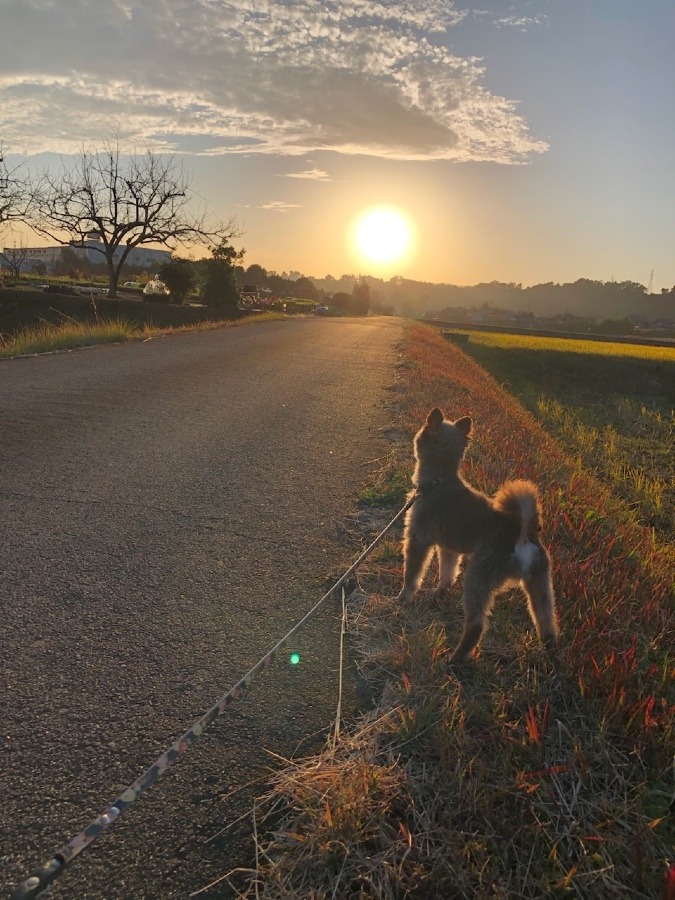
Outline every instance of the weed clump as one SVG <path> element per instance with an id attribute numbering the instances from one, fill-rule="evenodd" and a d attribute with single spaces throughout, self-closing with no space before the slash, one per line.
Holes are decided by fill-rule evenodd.
<path id="1" fill-rule="evenodd" d="M 22 355 L 43 353 L 103 343 L 111 343 L 129 340 L 137 334 L 138 330 L 134 324 L 122 319 L 102 319 L 93 324 L 83 323 L 71 320 L 55 325 L 46 323 L 24 329 L 14 337 L 0 343 L 0 358 Z"/>

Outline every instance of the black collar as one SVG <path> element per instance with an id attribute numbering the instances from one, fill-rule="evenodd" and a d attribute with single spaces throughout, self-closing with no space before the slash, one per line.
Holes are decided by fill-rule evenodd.
<path id="1" fill-rule="evenodd" d="M 441 484 L 442 478 L 438 478 L 432 481 L 426 481 L 419 484 L 416 489 L 416 493 L 422 496 L 429 493 Z"/>

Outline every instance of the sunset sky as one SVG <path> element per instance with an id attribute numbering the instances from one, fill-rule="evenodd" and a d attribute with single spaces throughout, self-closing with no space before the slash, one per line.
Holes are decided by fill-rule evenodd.
<path id="1" fill-rule="evenodd" d="M 675 4 L 670 0 L 486 0 L 477 4 L 436 0 L 323 0 L 0 0 L 0 137 L 10 163 L 27 153 L 27 168 L 53 165 L 61 155 L 115 136 L 129 152 L 151 148 L 180 153 L 197 189 L 215 214 L 239 221 L 248 264 L 318 277 L 355 273 L 465 284 L 494 280 L 522 282 L 571 281 L 581 277 L 649 282 L 652 269 L 654 291 L 675 285 Z M 411 244 L 393 259 L 365 258 L 352 241 L 355 218 L 365 209 L 380 205 L 400 209 L 410 225 Z"/>

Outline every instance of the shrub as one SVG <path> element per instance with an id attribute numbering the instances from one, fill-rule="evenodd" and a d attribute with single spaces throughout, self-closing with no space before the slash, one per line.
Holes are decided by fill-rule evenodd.
<path id="1" fill-rule="evenodd" d="M 202 299 L 207 306 L 214 307 L 221 309 L 236 310 L 240 296 L 236 278 L 235 263 L 243 256 L 243 251 L 238 253 L 230 246 L 223 241 L 219 246 L 213 249 L 212 258 L 205 261 L 204 266 L 205 275 L 201 292 Z"/>
<path id="2" fill-rule="evenodd" d="M 174 257 L 160 265 L 159 276 L 168 288 L 174 301 L 180 303 L 192 292 L 196 282 L 196 275 L 193 263 L 189 259 Z"/>

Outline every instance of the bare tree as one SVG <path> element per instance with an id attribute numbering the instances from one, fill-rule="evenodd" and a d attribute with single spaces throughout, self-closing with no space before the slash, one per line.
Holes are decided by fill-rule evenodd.
<path id="1" fill-rule="evenodd" d="M 19 279 L 22 271 L 28 259 L 30 254 L 23 241 L 22 240 L 18 246 L 15 241 L 11 247 L 5 247 L 0 255 L 0 265 L 6 266 L 10 271 L 14 278 Z"/>
<path id="2" fill-rule="evenodd" d="M 211 223 L 191 187 L 191 183 L 177 157 L 157 154 L 149 150 L 143 155 L 123 156 L 117 144 L 105 146 L 101 151 L 83 149 L 70 165 L 62 160 L 59 172 L 44 171 L 36 188 L 29 222 L 34 230 L 63 244 L 95 250 L 104 256 L 108 269 L 110 297 L 116 297 L 119 276 L 131 250 L 139 245 L 159 244 L 171 249 L 200 243 L 211 245 L 238 235 L 234 221 Z"/>
<path id="3" fill-rule="evenodd" d="M 1 143 L 0 146 L 0 226 L 6 222 L 22 219 L 26 215 L 30 194 L 27 180 L 22 178 L 20 172 L 21 166 L 10 168 L 6 162 Z"/>

